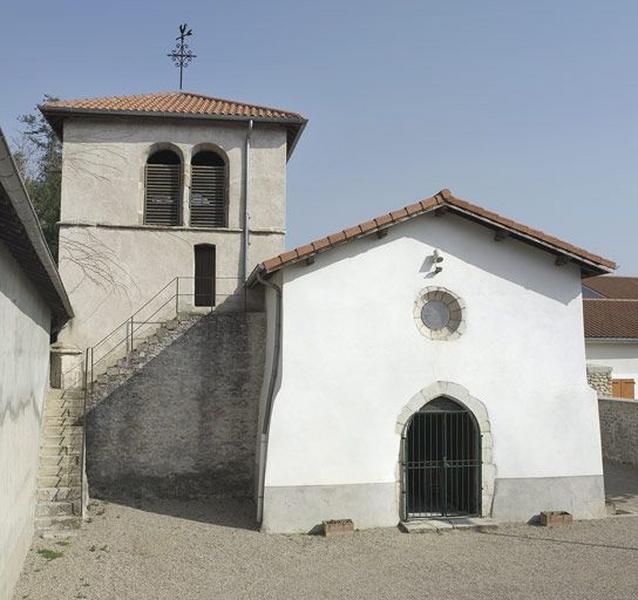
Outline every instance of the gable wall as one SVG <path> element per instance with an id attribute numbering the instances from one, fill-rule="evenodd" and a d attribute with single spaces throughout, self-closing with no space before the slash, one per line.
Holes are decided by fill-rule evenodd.
<path id="1" fill-rule="evenodd" d="M 285 269 L 282 374 L 272 419 L 268 452 L 265 527 L 269 528 L 268 495 L 276 505 L 279 492 L 290 487 L 387 484 L 385 491 L 395 504 L 385 520 L 398 519 L 398 460 L 400 436 L 395 430 L 398 415 L 416 392 L 440 380 L 461 385 L 487 407 L 493 438 L 493 460 L 498 481 L 594 476 L 595 488 L 602 472 L 595 395 L 586 382 L 579 270 L 574 266 L 555 267 L 552 255 L 511 240 L 496 243 L 491 232 L 450 214 L 440 218 L 428 215 L 390 229 L 387 237 L 360 240 L 318 256 L 315 265 Z M 466 303 L 466 330 L 457 340 L 433 341 L 424 337 L 416 328 L 412 311 L 419 291 L 428 286 L 447 287 Z M 443 272 L 432 277 L 427 259 L 436 247 L 444 258 Z M 326 514 L 324 518 L 344 518 L 349 515 Z"/>

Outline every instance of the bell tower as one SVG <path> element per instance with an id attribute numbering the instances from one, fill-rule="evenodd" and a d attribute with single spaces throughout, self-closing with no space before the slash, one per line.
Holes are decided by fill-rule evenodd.
<path id="1" fill-rule="evenodd" d="M 297 113 L 180 91 L 176 92 L 48 102 L 40 109 L 63 141 L 61 220 L 59 227 L 59 269 L 77 316 L 60 334 L 61 342 L 81 349 L 92 346 L 173 281 L 179 282 L 173 312 L 254 309 L 260 299 L 250 296 L 242 284 L 257 263 L 284 250 L 286 165 L 307 122 Z"/>

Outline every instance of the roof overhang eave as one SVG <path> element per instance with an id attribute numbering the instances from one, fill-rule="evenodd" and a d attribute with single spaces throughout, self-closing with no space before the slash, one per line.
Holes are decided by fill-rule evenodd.
<path id="1" fill-rule="evenodd" d="M 288 148 L 287 155 L 289 159 L 307 123 L 307 119 L 300 116 L 296 117 L 269 117 L 234 115 L 218 115 L 199 113 L 184 113 L 157 111 L 118 110 L 104 109 L 81 109 L 66 107 L 48 107 L 44 104 L 38 107 L 60 139 L 64 138 L 61 123 L 64 118 L 71 117 L 89 118 L 94 117 L 122 117 L 186 119 L 193 120 L 245 122 L 251 121 L 261 123 L 287 126 L 295 130 L 293 141 Z"/>
<path id="2" fill-rule="evenodd" d="M 589 273 L 598 274 L 605 274 L 612 273 L 618 266 L 614 264 L 613 266 L 595 262 L 544 241 L 536 237 L 523 233 L 516 229 L 508 227 L 502 224 L 452 204 L 449 204 L 445 207 L 471 220 L 476 221 L 483 222 L 491 228 L 506 231 L 513 237 L 537 247 L 540 247 L 556 255 L 561 255 L 566 257 L 583 268 L 587 269 L 587 272 L 582 274 L 589 276 Z"/>
<path id="3" fill-rule="evenodd" d="M 436 203 L 415 215 L 407 215 L 388 224 L 384 224 L 356 235 L 318 249 L 311 253 L 302 255 L 272 269 L 268 269 L 261 263 L 257 265 L 246 281 L 246 286 L 251 287 L 257 283 L 257 274 L 265 277 L 278 270 L 307 260 L 311 257 L 327 251 L 356 239 L 367 237 L 375 234 L 382 230 L 393 227 L 413 218 L 441 210 L 449 210 L 467 219 L 478 222 L 491 229 L 505 231 L 514 238 L 542 249 L 552 254 L 564 256 L 581 267 L 581 275 L 586 276 L 593 274 L 605 274 L 613 272 L 616 268 L 591 261 L 575 254 L 509 227 L 485 217 L 476 214 L 450 203 Z"/>
<path id="4" fill-rule="evenodd" d="M 24 230 L 35 255 L 45 272 L 51 286 L 58 300 L 56 310 L 58 321 L 62 324 L 74 316 L 71 304 L 48 246 L 46 242 L 35 210 L 28 196 L 16 165 L 3 132 L 0 129 L 0 165 L 6 162 L 8 168 L 6 173 L 0 172 L 4 181 L 2 187 L 16 216 Z"/>

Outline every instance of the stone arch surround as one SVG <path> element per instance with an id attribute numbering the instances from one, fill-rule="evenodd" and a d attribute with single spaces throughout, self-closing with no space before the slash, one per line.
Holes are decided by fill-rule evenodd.
<path id="1" fill-rule="evenodd" d="M 483 517 L 491 516 L 494 496 L 496 472 L 496 467 L 493 461 L 493 439 L 489 417 L 486 407 L 481 401 L 471 395 L 466 388 L 453 382 L 438 381 L 417 392 L 403 408 L 396 421 L 395 431 L 398 435 L 402 436 L 411 417 L 429 402 L 439 397 L 445 397 L 458 402 L 467 408 L 474 416 L 478 425 L 481 437 L 482 467 L 482 487 L 481 512 Z M 398 467 L 398 480 L 399 486 L 401 479 L 401 466 L 399 462 Z"/>

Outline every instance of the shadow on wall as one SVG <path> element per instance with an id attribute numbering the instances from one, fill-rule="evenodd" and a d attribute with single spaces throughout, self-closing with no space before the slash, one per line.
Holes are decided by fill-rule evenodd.
<path id="1" fill-rule="evenodd" d="M 444 259 L 440 266 L 447 268 L 444 256 L 448 255 L 517 285 L 567 305 L 580 293 L 580 286 L 573 285 L 572 278 L 548 277 L 548 267 L 558 270 L 569 269 L 569 265 L 561 267 L 555 266 L 552 254 L 511 238 L 495 242 L 493 230 L 482 225 L 473 223 L 461 217 L 450 214 L 438 218 L 430 213 L 390 228 L 387 236 L 379 239 L 375 234 L 341 246 L 336 250 L 328 250 L 327 257 L 334 253 L 346 260 L 367 252 L 377 250 L 402 238 L 410 238 L 424 244 L 434 247 Z M 418 272 L 422 274 L 424 281 L 434 285 L 433 268 L 432 256 L 424 252 Z M 313 264 L 291 270 L 291 280 L 326 267 L 330 262 L 319 260 Z"/>
<path id="2" fill-rule="evenodd" d="M 222 506 L 220 498 L 234 498 L 237 505 L 244 505 L 253 494 L 254 469 L 258 404 L 263 374 L 265 336 L 265 317 L 263 313 L 213 313 L 206 315 L 87 414 L 87 467 L 90 493 L 94 497 L 150 510 L 192 518 L 214 522 L 221 518 L 243 522 L 244 517 L 219 517 L 202 507 Z"/>

